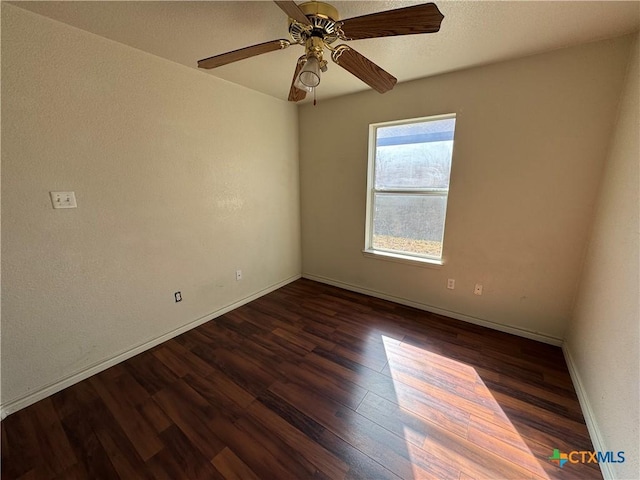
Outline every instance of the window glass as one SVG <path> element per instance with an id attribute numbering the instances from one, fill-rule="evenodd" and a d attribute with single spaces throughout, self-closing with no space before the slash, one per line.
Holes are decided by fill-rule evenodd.
<path id="1" fill-rule="evenodd" d="M 376 193 L 374 203 L 374 215 L 372 244 L 374 249 L 405 252 L 421 255 L 427 255 L 437 257 L 441 257 L 447 196 L 414 195 L 410 196 L 393 194 Z"/>
<path id="2" fill-rule="evenodd" d="M 366 250 L 390 252 L 410 256 L 441 259 L 442 255 L 450 174 L 454 143 L 455 115 L 443 116 L 372 125 L 370 129 L 371 142 L 369 165 L 370 170 L 367 205 L 369 222 L 367 229 Z"/>

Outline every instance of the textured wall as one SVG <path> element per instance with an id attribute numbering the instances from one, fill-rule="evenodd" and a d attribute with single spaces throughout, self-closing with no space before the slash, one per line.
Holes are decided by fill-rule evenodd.
<path id="1" fill-rule="evenodd" d="M 4 405 L 270 287 L 300 274 L 297 114 L 295 106 L 5 4 L 2 8 L 2 399 Z M 48 191 L 76 191 L 78 209 L 52 210 Z M 181 290 L 184 300 L 175 304 L 172 293 Z M 235 269 L 242 268 L 244 279 L 236 283 Z"/>
<path id="2" fill-rule="evenodd" d="M 568 331 L 566 349 L 573 361 L 604 448 L 609 450 L 626 452 L 626 462 L 612 466 L 617 479 L 640 479 L 640 453 L 638 444 L 640 419 L 640 308 L 639 304 L 640 248 L 640 103 L 639 36 L 636 40 L 631 57 L 626 84 L 620 105 L 618 120 L 603 178 L 597 209 L 572 322 Z"/>
<path id="3" fill-rule="evenodd" d="M 397 85 L 394 90 L 382 96 L 373 91 L 303 106 L 300 111 L 301 191 L 303 274 L 466 317 L 562 339 L 569 319 L 604 159 L 612 131 L 631 39 L 625 37 Z M 456 112 L 456 129 L 442 268 L 428 268 L 363 257 L 365 224 L 368 126 L 372 123 Z M 485 285 L 483 296 L 472 295 L 475 282 Z M 447 278 L 456 278 L 456 290 L 446 290 Z"/>

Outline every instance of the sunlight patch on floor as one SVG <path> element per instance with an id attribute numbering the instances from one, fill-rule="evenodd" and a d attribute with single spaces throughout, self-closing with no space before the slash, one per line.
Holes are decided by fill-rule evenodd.
<path id="1" fill-rule="evenodd" d="M 382 342 L 388 363 L 382 373 L 390 377 L 395 391 L 396 402 L 394 414 L 386 416 L 386 421 L 392 424 L 384 426 L 405 439 L 408 454 L 416 466 L 443 478 L 458 478 L 447 466 L 456 466 L 465 478 L 509 478 L 518 479 L 527 478 L 548 480 L 549 477 L 498 403 L 475 369 L 471 366 L 428 350 L 381 335 Z M 425 471 L 414 471 L 414 478 L 423 478 Z"/>

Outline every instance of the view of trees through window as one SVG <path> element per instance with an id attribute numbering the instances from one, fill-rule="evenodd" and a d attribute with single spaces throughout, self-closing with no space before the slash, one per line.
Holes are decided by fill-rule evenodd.
<path id="1" fill-rule="evenodd" d="M 371 211 L 371 247 L 375 249 L 436 258 L 441 258 L 453 142 L 455 118 L 447 118 L 376 127 L 376 145 L 374 163 L 374 180 Z"/>

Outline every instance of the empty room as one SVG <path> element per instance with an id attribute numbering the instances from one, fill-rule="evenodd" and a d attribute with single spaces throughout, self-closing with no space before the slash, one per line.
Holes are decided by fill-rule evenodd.
<path id="1" fill-rule="evenodd" d="M 314 1 L 3 1 L 1 7 L 1 225 L 0 412 L 2 416 L 1 471 L 2 479 L 348 479 L 463 480 L 640 479 L 640 170 L 640 1 L 436 1 Z"/>

